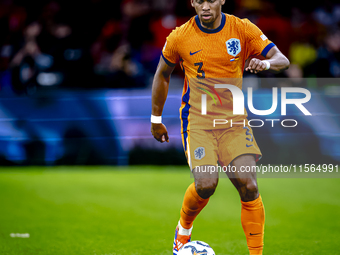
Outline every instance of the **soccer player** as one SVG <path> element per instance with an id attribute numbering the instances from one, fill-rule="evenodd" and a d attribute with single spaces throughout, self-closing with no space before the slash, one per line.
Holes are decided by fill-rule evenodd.
<path id="1" fill-rule="evenodd" d="M 215 82 L 236 80 L 233 84 L 241 89 L 243 70 L 255 73 L 267 70 L 278 72 L 289 68 L 289 61 L 269 39 L 252 23 L 247 19 L 242 19 L 220 12 L 226 0 L 191 0 L 191 5 L 195 8 L 197 15 L 191 18 L 188 22 L 172 31 L 167 38 L 153 81 L 152 94 L 152 100 L 151 131 L 155 139 L 161 142 L 170 142 L 166 128 L 162 123 L 162 112 L 167 96 L 170 77 L 176 63 L 180 63 L 185 75 L 182 99 L 180 110 L 182 141 L 188 163 L 194 177 L 194 182 L 188 188 L 185 193 L 173 245 L 173 255 L 177 253 L 185 243 L 190 242 L 194 219 L 207 204 L 218 183 L 217 162 L 222 166 L 232 166 L 238 170 L 234 172 L 227 172 L 228 177 L 239 193 L 241 200 L 241 222 L 246 238 L 249 251 L 251 255 L 262 254 L 263 250 L 264 224 L 265 219 L 264 208 L 257 184 L 256 173 L 240 171 L 241 166 L 254 166 L 261 155 L 260 151 L 253 136 L 252 130 L 246 122 L 246 115 L 233 115 L 233 98 L 231 93 L 228 89 L 218 90 L 214 88 Z M 231 121 L 236 125 L 229 126 L 213 125 L 211 119 L 222 118 Z M 202 108 L 204 98 L 206 102 L 205 109 Z M 209 96 L 203 97 L 202 93 Z"/>

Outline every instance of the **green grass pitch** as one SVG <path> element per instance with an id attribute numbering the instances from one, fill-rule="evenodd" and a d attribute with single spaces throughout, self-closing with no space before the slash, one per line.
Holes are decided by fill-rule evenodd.
<path id="1" fill-rule="evenodd" d="M 99 167 L 63 167 L 35 167 L 1 168 L 0 173 L 0 254 L 19 255 L 54 254 L 129 255 L 148 254 L 171 255 L 174 230 L 179 217 L 179 212 L 185 190 L 193 180 L 189 175 L 187 167 Z M 265 243 L 264 254 L 278 255 L 299 254 L 340 254 L 339 238 L 340 234 L 340 179 L 283 179 L 263 178 L 258 181 L 266 212 Z M 236 191 L 228 179 L 220 179 L 219 185 L 208 205 L 195 220 L 192 240 L 201 240 L 211 244 L 217 255 L 228 254 L 247 254 L 246 242 L 240 221 L 240 201 Z M 10 237 L 10 233 L 29 233 L 29 238 Z"/>

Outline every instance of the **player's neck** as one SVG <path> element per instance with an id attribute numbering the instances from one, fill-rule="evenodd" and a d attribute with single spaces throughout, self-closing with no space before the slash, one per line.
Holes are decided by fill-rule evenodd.
<path id="1" fill-rule="evenodd" d="M 219 14 L 215 21 L 209 24 L 204 23 L 200 20 L 201 25 L 203 28 L 212 30 L 217 28 L 221 25 L 222 19 L 222 13 L 219 13 Z"/>

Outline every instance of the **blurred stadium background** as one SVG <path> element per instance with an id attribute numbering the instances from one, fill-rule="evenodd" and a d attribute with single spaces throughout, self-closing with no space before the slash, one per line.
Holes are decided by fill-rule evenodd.
<path id="1" fill-rule="evenodd" d="M 170 144 L 159 144 L 150 134 L 151 83 L 167 34 L 195 14 L 189 0 L 94 0 L 48 1 L 0 0 L 0 192 L 0 253 L 12 255 L 25 254 L 134 254 L 170 254 L 174 229 L 185 189 L 191 182 L 180 139 L 179 112 L 183 75 L 178 66 L 172 76 L 169 94 L 164 111 L 164 120 L 170 135 Z M 283 128 L 278 122 L 273 129 L 268 122 L 263 128 L 254 128 L 256 139 L 263 153 L 262 164 L 283 164 L 340 163 L 340 4 L 336 1 L 306 1 L 226 0 L 223 11 L 253 21 L 268 36 L 291 61 L 291 68 L 277 76 L 268 72 L 256 75 L 245 73 L 244 88 L 254 87 L 254 108 L 267 109 L 271 106 L 271 87 L 303 87 L 312 92 L 312 99 L 305 106 L 314 116 L 304 116 L 296 107 L 288 106 L 286 119 L 296 119 L 299 123 L 296 128 Z M 258 180 L 266 208 L 266 254 L 284 255 L 291 254 L 339 254 L 339 179 L 333 175 L 322 179 L 262 178 Z M 221 181 L 216 193 L 197 219 L 194 238 L 208 242 L 218 254 L 247 254 L 247 248 L 240 222 L 240 204 L 237 192 L 229 182 Z M 265 118 L 282 119 L 279 106 L 276 112 Z M 29 234 L 29 239 L 16 238 L 16 233 Z M 251 114 L 250 119 L 266 119 Z"/>
<path id="2" fill-rule="evenodd" d="M 168 100 L 165 107 L 164 121 L 169 128 L 171 143 L 159 145 L 150 134 L 149 118 L 151 109 L 150 97 L 152 80 L 166 36 L 176 27 L 187 21 L 195 12 L 188 1 L 142 0 L 31 1 L 0 0 L 0 124 L 0 165 L 108 164 L 112 165 L 145 164 L 186 164 L 181 144 L 178 114 L 183 76 L 178 66 L 172 77 Z M 340 162 L 340 91 L 339 87 L 340 67 L 340 5 L 335 1 L 305 1 L 227 0 L 222 11 L 253 21 L 268 36 L 291 61 L 290 69 L 279 75 L 265 73 L 256 75 L 261 78 L 293 78 L 294 82 L 283 85 L 305 87 L 313 93 L 310 110 L 314 116 L 307 119 L 292 109 L 289 117 L 298 119 L 299 127 L 291 129 L 283 129 L 279 127 L 255 129 L 256 136 L 264 155 L 262 163 L 303 163 Z M 270 105 L 272 84 L 250 80 L 256 76 L 245 73 L 252 87 L 256 89 L 255 106 Z M 271 153 L 273 147 L 278 153 Z"/>

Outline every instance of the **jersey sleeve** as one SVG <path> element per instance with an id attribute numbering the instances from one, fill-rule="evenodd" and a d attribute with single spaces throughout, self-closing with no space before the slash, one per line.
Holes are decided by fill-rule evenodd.
<path id="1" fill-rule="evenodd" d="M 166 39 L 165 45 L 164 46 L 162 50 L 162 56 L 164 60 L 169 66 L 174 67 L 179 60 L 179 54 L 177 48 L 178 42 L 177 44 L 178 39 L 177 30 L 173 30 Z"/>
<path id="2" fill-rule="evenodd" d="M 275 46 L 275 44 L 268 39 L 259 28 L 247 19 L 244 20 L 245 24 L 245 33 L 247 44 L 247 58 L 251 56 L 257 56 L 261 55 L 265 57 L 271 48 Z"/>

